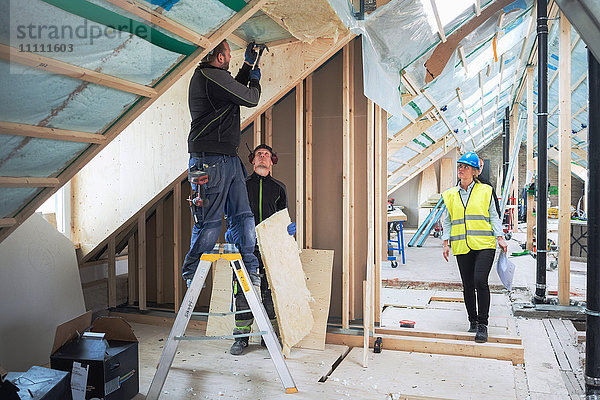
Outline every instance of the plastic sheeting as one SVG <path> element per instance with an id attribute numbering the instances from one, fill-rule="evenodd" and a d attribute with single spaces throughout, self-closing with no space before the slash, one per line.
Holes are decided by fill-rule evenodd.
<path id="1" fill-rule="evenodd" d="M 464 49 L 466 58 L 466 70 L 456 50 L 450 57 L 441 74 L 427 85 L 425 79 L 427 75 L 425 64 L 441 41 L 437 31 L 437 26 L 420 0 L 397 0 L 379 8 L 359 22 L 352 16 L 351 7 L 347 0 L 329 0 L 339 17 L 354 33 L 362 34 L 363 44 L 363 63 L 365 95 L 393 115 L 388 121 L 388 134 L 390 138 L 410 123 L 407 117 L 416 119 L 433 106 L 430 100 L 420 94 L 407 104 L 401 104 L 401 94 L 411 93 L 400 81 L 402 70 L 418 90 L 424 89 L 441 110 L 449 126 L 441 119 L 411 142 L 411 147 L 423 150 L 447 134 L 453 134 L 460 142 L 463 152 L 479 148 L 500 132 L 504 108 L 510 104 L 524 69 L 520 56 L 524 45 L 523 59 L 529 55 L 535 35 L 527 35 L 531 25 L 532 0 L 517 0 L 496 13 L 463 39 L 459 44 Z M 447 37 L 474 17 L 474 8 L 463 1 L 467 8 L 443 26 Z M 401 161 L 407 161 L 415 156 L 415 152 L 407 147 L 389 155 Z M 460 89 L 464 104 L 464 111 L 456 90 Z M 426 163 L 430 158 L 440 154 L 440 149 L 421 162 Z M 482 9 L 489 5 L 492 1 L 482 1 Z M 502 26 L 497 26 L 501 13 L 503 17 Z M 480 81 L 483 85 L 483 102 Z"/>

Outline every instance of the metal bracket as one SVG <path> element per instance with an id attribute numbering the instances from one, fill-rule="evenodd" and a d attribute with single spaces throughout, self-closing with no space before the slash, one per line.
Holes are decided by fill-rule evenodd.
<path id="1" fill-rule="evenodd" d="M 545 285 L 547 284 L 536 284 L 536 289 L 541 289 L 545 290 L 547 286 Z"/>

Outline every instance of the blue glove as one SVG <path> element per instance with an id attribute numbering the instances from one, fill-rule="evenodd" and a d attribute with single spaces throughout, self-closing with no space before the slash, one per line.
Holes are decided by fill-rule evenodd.
<path id="1" fill-rule="evenodd" d="M 296 224 L 295 222 L 291 222 L 287 227 L 288 234 L 291 236 L 292 236 L 296 233 L 297 227 L 296 229 Z"/>
<path id="2" fill-rule="evenodd" d="M 261 73 L 259 68 L 255 69 L 252 69 L 250 72 L 250 78 L 251 80 L 254 79 L 258 81 L 260 81 L 261 77 Z"/>
<path id="3" fill-rule="evenodd" d="M 249 43 L 251 44 L 248 44 L 246 49 L 245 52 L 245 62 L 249 64 L 249 65 L 253 65 L 256 60 L 257 56 L 257 52 L 254 49 L 255 44 L 253 43 Z"/>

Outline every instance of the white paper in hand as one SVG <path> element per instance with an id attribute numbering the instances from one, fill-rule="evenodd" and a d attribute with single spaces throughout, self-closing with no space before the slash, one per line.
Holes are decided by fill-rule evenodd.
<path id="1" fill-rule="evenodd" d="M 508 290 L 512 290 L 512 285 L 515 268 L 515 265 L 508 258 L 505 252 L 501 250 L 497 265 L 497 272 L 502 283 Z"/>

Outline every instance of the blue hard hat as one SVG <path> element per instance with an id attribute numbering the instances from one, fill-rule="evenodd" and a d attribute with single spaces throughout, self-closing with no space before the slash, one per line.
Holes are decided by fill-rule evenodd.
<path id="1" fill-rule="evenodd" d="M 468 152 L 461 156 L 461 157 L 457 162 L 471 166 L 477 169 L 481 168 L 480 167 L 480 160 L 476 153 L 472 152 Z"/>

